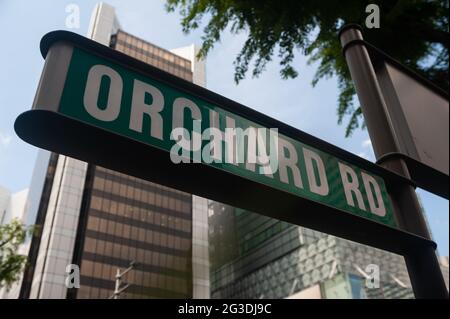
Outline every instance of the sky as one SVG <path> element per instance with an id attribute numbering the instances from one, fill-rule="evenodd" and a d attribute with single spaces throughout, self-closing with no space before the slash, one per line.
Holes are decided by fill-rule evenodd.
<path id="1" fill-rule="evenodd" d="M 0 0 L 0 27 L 2 31 L 0 55 L 0 185 L 16 192 L 28 187 L 37 153 L 37 148 L 22 141 L 14 132 L 13 125 L 15 118 L 21 113 L 31 108 L 44 61 L 39 50 L 40 39 L 45 33 L 60 29 L 72 31 L 82 35 L 86 34 L 92 9 L 97 1 L 84 0 L 76 1 L 45 0 L 37 1 L 11 0 Z M 374 161 L 374 155 L 367 131 L 358 130 L 349 138 L 345 138 L 345 126 L 337 124 L 336 108 L 338 92 L 336 79 L 321 80 L 317 86 L 313 88 L 311 82 L 317 65 L 306 65 L 307 57 L 297 53 L 294 64 L 299 72 L 298 78 L 291 80 L 282 80 L 279 75 L 279 66 L 276 58 L 267 66 L 266 70 L 259 78 L 255 79 L 249 76 L 237 86 L 233 79 L 233 62 L 246 38 L 245 34 L 234 35 L 227 31 L 207 57 L 207 88 L 213 91 L 247 106 L 369 160 Z M 136 0 L 118 1 L 109 0 L 108 3 L 114 6 L 121 25 L 124 30 L 166 49 L 170 49 L 188 45 L 192 43 L 201 44 L 201 30 L 185 35 L 182 30 L 178 13 L 166 13 L 163 1 Z M 449 210 L 448 201 L 422 190 L 417 190 L 422 202 L 440 255 L 449 255 Z M 68 28 L 65 21 L 69 15 L 65 8 L 72 4 L 78 5 L 80 13 L 79 28 Z"/>

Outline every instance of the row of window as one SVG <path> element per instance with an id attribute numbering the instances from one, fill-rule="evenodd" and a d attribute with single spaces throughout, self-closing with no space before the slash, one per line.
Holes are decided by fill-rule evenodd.
<path id="1" fill-rule="evenodd" d="M 146 215 L 152 213 L 159 213 L 163 215 L 175 217 L 187 220 L 191 220 L 191 203 L 189 202 L 172 199 L 166 201 L 158 195 L 155 196 L 155 200 L 147 202 L 137 200 L 97 191 L 94 190 L 91 199 L 90 208 L 99 211 L 108 212 L 109 214 L 131 218 L 138 220 L 153 218 L 152 215 Z"/>
<path id="2" fill-rule="evenodd" d="M 191 296 L 191 289 L 186 281 L 175 281 L 171 278 L 167 280 L 167 276 L 161 275 L 155 275 L 148 278 L 157 284 L 157 286 L 145 286 L 141 284 L 131 284 L 127 290 L 122 294 L 120 296 L 121 299 L 134 298 L 181 298 L 186 298 Z M 80 287 L 77 292 L 77 298 L 94 298 L 103 299 L 108 298 L 112 295 L 114 287 L 114 279 L 110 280 L 81 276 Z M 129 276 L 132 276 L 131 271 Z M 161 286 L 166 288 L 156 287 Z"/>
<path id="3" fill-rule="evenodd" d="M 165 289 L 185 285 L 190 276 L 190 272 L 185 272 L 180 275 L 175 276 L 169 273 L 144 271 L 140 269 L 139 263 L 136 268 L 126 274 L 126 282 L 134 285 L 141 286 L 161 288 Z M 80 269 L 82 276 L 91 278 L 107 280 L 114 280 L 118 267 L 117 266 L 104 263 L 87 260 L 83 260 Z M 90 282 L 84 282 L 83 285 L 88 285 Z M 125 268 L 119 268 L 123 271 Z"/>
<path id="4" fill-rule="evenodd" d="M 95 173 L 95 177 L 102 178 L 106 180 L 109 180 L 119 185 L 130 186 L 147 192 L 151 192 L 157 194 L 164 195 L 184 200 L 188 200 L 191 198 L 191 194 L 187 193 L 171 188 L 158 184 L 154 183 L 138 178 L 127 175 L 109 170 L 104 168 L 96 167 Z M 128 190 L 123 191 L 122 187 L 119 193 L 128 194 Z"/>
<path id="5" fill-rule="evenodd" d="M 93 193 L 100 193 L 105 198 L 114 199 L 123 203 L 138 203 L 154 205 L 182 212 L 189 212 L 190 214 L 192 204 L 191 197 L 181 196 L 175 194 L 155 192 L 152 190 L 147 190 L 140 187 L 135 187 L 121 183 L 113 182 L 109 180 L 97 177 L 95 177 L 93 185 Z"/>
<path id="6" fill-rule="evenodd" d="M 191 62 L 190 61 L 172 53 L 166 50 L 162 49 L 147 42 L 128 35 L 120 31 L 112 40 L 112 47 L 119 51 L 156 67 L 160 69 L 192 82 Z"/>
<path id="7" fill-rule="evenodd" d="M 132 47 L 128 47 L 120 43 L 118 43 L 115 48 L 115 49 L 119 51 L 135 58 L 141 61 L 151 65 L 188 81 L 192 81 L 192 74 L 191 70 L 185 69 L 178 66 L 177 65 L 164 60 L 163 59 Z"/>
<path id="8" fill-rule="evenodd" d="M 183 195 L 189 196 L 190 194 L 184 192 L 173 188 L 152 182 L 136 177 L 115 171 L 109 169 L 104 167 L 99 166 L 95 166 L 95 175 L 108 179 L 111 179 L 117 182 L 123 182 L 130 185 L 143 185 L 142 188 L 149 189 L 158 189 L 169 192 L 174 193 L 185 194 Z"/>
<path id="9" fill-rule="evenodd" d="M 179 56 L 167 50 L 158 47 L 145 41 L 135 37 L 127 34 L 121 31 L 119 31 L 116 36 L 116 44 L 120 43 L 146 52 L 158 57 L 160 57 L 166 61 L 173 63 L 177 65 L 186 69 L 190 69 L 191 65 L 190 61 Z"/>
<path id="10" fill-rule="evenodd" d="M 190 256 L 188 253 L 190 246 L 183 242 L 180 247 L 180 251 L 185 251 L 184 256 L 181 254 L 175 255 L 171 253 L 171 251 L 151 249 L 140 247 L 135 247 L 124 244 L 116 243 L 88 237 L 85 238 L 85 248 L 83 254 L 86 258 L 102 260 L 110 258 L 125 260 L 129 262 L 134 261 L 140 262 L 147 265 L 151 265 L 161 267 L 168 270 L 187 271 L 187 267 Z M 100 277 L 98 274 L 96 277 Z"/>
<path id="11" fill-rule="evenodd" d="M 132 226 L 148 230 L 165 233 L 187 238 L 191 237 L 191 222 L 189 219 L 176 217 L 163 213 L 155 212 L 140 208 L 130 210 L 122 215 L 103 211 L 92 208 L 89 211 L 89 216 L 100 220 L 117 222 L 128 226 Z M 99 225 L 98 220 L 93 220 L 92 222 L 91 229 L 106 232 L 105 225 Z"/>
<path id="12" fill-rule="evenodd" d="M 113 243 L 115 248 L 116 245 L 123 245 L 126 249 L 137 248 L 146 249 L 150 251 L 155 251 L 168 254 L 179 256 L 185 256 L 187 248 L 190 248 L 190 239 L 170 236 L 173 241 L 174 245 L 171 246 L 180 246 L 180 249 L 175 248 L 168 245 L 169 235 L 160 233 L 155 233 L 151 232 L 153 237 L 152 243 L 149 243 L 144 240 L 137 240 L 125 237 L 116 236 L 116 235 L 108 233 L 102 233 L 88 229 L 84 232 L 86 237 L 100 240 Z M 86 243 L 84 250 L 91 249 Z M 143 231 L 138 233 L 143 234 Z"/>
<path id="13" fill-rule="evenodd" d="M 240 254 L 245 254 L 267 240 L 278 234 L 284 230 L 292 226 L 291 224 L 279 221 L 274 224 L 268 228 L 261 232 L 257 234 L 250 233 L 249 238 L 243 241 L 239 247 Z"/>
<path id="14" fill-rule="evenodd" d="M 190 232 L 185 232 L 182 237 L 177 234 L 172 234 L 155 230 L 150 230 L 140 227 L 132 226 L 118 222 L 111 221 L 90 216 L 88 222 L 87 229 L 97 232 L 116 236 L 120 238 L 124 238 L 125 244 L 127 240 L 133 241 L 132 240 L 144 243 L 154 244 L 177 249 L 182 249 L 190 240 Z M 191 223 L 185 220 L 182 220 L 183 223 Z"/>
<path id="15" fill-rule="evenodd" d="M 221 282 L 225 279 L 227 283 L 237 278 L 253 272 L 260 267 L 287 254 L 295 249 L 300 245 L 299 241 L 289 239 L 291 232 L 285 232 L 282 236 L 270 242 L 262 248 L 258 248 L 254 252 L 244 256 L 233 263 L 225 265 L 211 275 L 213 285 L 218 283 L 216 282 Z"/>
<path id="16" fill-rule="evenodd" d="M 119 198 L 110 194 L 104 194 L 94 191 L 91 200 L 90 209 L 94 211 L 105 212 L 113 216 L 109 216 L 109 219 L 114 219 L 114 215 L 118 217 L 116 219 L 130 218 L 136 220 L 142 220 L 143 222 L 152 223 L 159 225 L 162 223 L 168 226 L 168 220 L 169 216 L 177 220 L 181 219 L 187 221 L 191 221 L 190 204 L 191 203 L 181 202 L 181 207 L 177 207 L 177 203 L 171 203 L 177 208 L 182 208 L 178 210 L 168 208 L 163 205 L 154 205 L 126 199 L 127 198 Z M 187 227 L 181 228 L 187 231 Z M 170 207 L 171 205 L 165 205 Z M 188 222 L 186 225 L 190 225 Z"/>

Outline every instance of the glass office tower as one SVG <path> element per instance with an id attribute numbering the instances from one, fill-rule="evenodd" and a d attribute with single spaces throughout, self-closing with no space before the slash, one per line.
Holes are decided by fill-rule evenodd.
<path id="1" fill-rule="evenodd" d="M 118 30 L 111 38 L 110 46 L 115 49 L 167 72 L 191 82 L 193 81 L 193 73 L 191 69 L 191 61 L 175 54 L 169 51 L 156 46 L 121 30 Z"/>
<path id="2" fill-rule="evenodd" d="M 211 298 L 218 298 L 389 298 L 414 298 L 403 257 L 377 249 L 267 217 L 218 203 L 211 203 L 209 208 L 211 283 Z M 379 288 L 371 288 L 366 283 L 366 276 L 373 273 L 369 265 L 379 266 L 380 280 Z M 224 241 L 233 245 L 228 246 Z"/>
<path id="3" fill-rule="evenodd" d="M 36 224 L 41 225 L 42 231 L 33 238 L 29 258 L 29 265 L 26 270 L 21 293 L 21 298 L 108 298 L 114 290 L 116 270 L 126 268 L 133 260 L 137 266 L 123 278 L 131 286 L 119 297 L 124 298 L 209 298 L 209 283 L 207 241 L 207 200 L 196 196 L 54 153 L 43 154 L 36 165 L 41 171 L 47 162 L 45 180 L 41 177 L 41 196 L 33 200 L 40 203 L 35 207 Z M 115 15 L 114 8 L 102 2 L 94 8 L 88 36 L 92 39 L 179 77 L 204 86 L 204 61 L 195 60 L 195 47 L 191 46 L 175 50 L 177 54 L 161 48 L 123 31 Z M 80 289 L 69 289 L 65 286 L 66 268 L 68 264 L 80 265 Z"/>
<path id="4" fill-rule="evenodd" d="M 132 284 L 123 297 L 136 298 L 186 298 L 192 296 L 191 248 L 192 244 L 192 195 L 112 171 L 98 166 L 90 165 L 88 169 L 85 186 L 73 263 L 80 265 L 82 285 L 80 289 L 73 289 L 68 292 L 76 292 L 73 297 L 82 298 L 108 298 L 114 288 L 114 278 L 117 267 L 124 269 L 134 260 L 138 263 L 135 269 L 127 275 L 126 282 Z"/>

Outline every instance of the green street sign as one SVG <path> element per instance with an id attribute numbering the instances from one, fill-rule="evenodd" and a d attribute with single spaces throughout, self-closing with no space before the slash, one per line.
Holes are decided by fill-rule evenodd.
<path id="1" fill-rule="evenodd" d="M 32 110 L 20 115 L 15 124 L 16 132 L 22 139 L 39 147 L 205 197 L 286 221 L 400 253 L 402 249 L 416 240 L 416 236 L 398 230 L 389 193 L 394 191 L 397 184 L 409 181 L 377 165 L 221 96 L 81 36 L 66 31 L 56 31 L 46 35 L 41 42 L 41 50 L 46 61 Z"/>
<path id="2" fill-rule="evenodd" d="M 202 163 L 251 180 L 315 201 L 395 227 L 392 208 L 383 179 L 322 151 L 281 134 L 272 138 L 272 146 L 278 138 L 278 154 L 274 157 L 276 168 L 264 170 L 255 162 L 249 164 L 249 158 L 257 156 L 258 147 L 249 147 L 252 139 L 257 146 L 257 139 L 265 134 L 250 133 L 247 129 L 256 129 L 262 127 L 251 120 L 227 111 L 208 101 L 179 90 L 152 78 L 79 48 L 74 47 L 59 106 L 57 111 L 69 117 L 166 151 L 168 157 L 171 150 L 182 156 L 184 151 L 185 162 Z M 225 139 L 226 130 L 230 126 L 248 133 L 243 137 Z M 185 128 L 185 143 L 177 143 L 173 133 L 178 128 Z M 215 127 L 223 137 L 218 136 L 216 143 L 212 142 L 216 136 L 203 132 Z M 262 154 L 267 153 L 270 148 L 267 136 L 271 131 L 267 131 Z M 200 155 L 211 154 L 216 144 L 219 149 L 212 159 Z M 233 161 L 232 154 L 237 154 L 241 161 Z M 199 130 L 194 132 L 195 120 L 198 121 Z M 193 147 L 196 133 L 199 147 Z"/>

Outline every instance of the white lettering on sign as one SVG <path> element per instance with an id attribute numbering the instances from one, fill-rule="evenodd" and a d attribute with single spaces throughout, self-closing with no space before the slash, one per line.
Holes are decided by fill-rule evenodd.
<path id="1" fill-rule="evenodd" d="M 325 169 L 323 162 L 320 156 L 316 153 L 308 149 L 304 148 L 303 151 L 305 162 L 310 191 L 320 195 L 324 196 L 328 195 L 329 191 L 328 181 L 327 181 Z M 314 165 L 313 163 L 314 161 L 316 168 L 317 166 L 319 183 L 317 183 L 316 179 L 316 175 L 314 169 Z"/>
<path id="2" fill-rule="evenodd" d="M 185 120 L 184 116 L 185 114 L 185 110 L 189 110 L 191 114 L 193 121 L 193 128 L 194 126 L 195 120 L 201 121 L 202 118 L 200 109 L 195 103 L 188 99 L 180 97 L 176 99 L 173 103 L 173 112 L 172 127 L 174 130 L 180 128 L 184 128 Z M 188 134 L 178 134 L 174 136 L 177 138 L 177 143 L 183 148 L 187 150 L 194 151 L 198 151 L 201 146 L 201 135 L 197 130 L 193 130 L 192 135 L 192 140 Z M 182 131 L 183 133 L 187 131 Z"/>
<path id="3" fill-rule="evenodd" d="M 359 188 L 360 186 L 356 172 L 349 166 L 339 162 L 339 168 L 345 195 L 348 205 L 355 206 L 353 194 L 355 196 L 360 209 L 366 210 L 362 194 Z M 367 194 L 367 200 L 369 204 L 369 208 L 372 213 L 382 217 L 386 216 L 386 208 L 382 196 L 380 186 L 374 177 L 364 172 L 361 172 L 361 176 L 363 181 L 365 193 Z"/>
<path id="4" fill-rule="evenodd" d="M 202 134 L 202 140 L 211 141 L 205 145 L 202 151 L 202 161 L 209 164 L 214 162 L 217 163 L 222 163 L 222 147 L 223 133 L 217 128 L 213 127 L 205 130 Z"/>
<path id="5" fill-rule="evenodd" d="M 382 197 L 380 188 L 376 180 L 371 176 L 361 171 L 361 174 L 364 184 L 371 212 L 383 218 L 386 214 L 386 210 Z M 372 190 L 372 186 L 375 193 L 375 199 Z M 376 203 L 374 202 L 376 198 Z"/>
<path id="6" fill-rule="evenodd" d="M 144 115 L 147 114 L 150 118 L 151 122 L 150 135 L 163 141 L 163 120 L 160 113 L 164 107 L 164 98 L 161 92 L 153 86 L 138 80 L 134 80 L 133 93 L 132 97 L 130 121 L 129 126 L 132 130 L 142 133 Z M 148 104 L 144 101 L 146 96 L 151 96 L 152 102 Z"/>
<path id="7" fill-rule="evenodd" d="M 238 157 L 236 143 L 236 133 L 235 120 L 229 117 L 226 117 L 226 124 L 227 126 L 225 130 L 226 155 L 225 159 L 225 163 L 232 163 L 230 164 L 238 165 Z"/>
<path id="8" fill-rule="evenodd" d="M 348 205 L 355 207 L 354 199 L 353 198 L 353 193 L 357 200 L 358 206 L 361 210 L 365 210 L 365 207 L 363 197 L 359 188 L 359 182 L 356 174 L 354 170 L 349 166 L 339 162 L 339 168 L 343 186 L 344 188 L 345 195 Z"/>
<path id="9" fill-rule="evenodd" d="M 278 152 L 279 154 L 279 164 L 280 180 L 284 183 L 289 184 L 288 167 L 292 174 L 293 180 L 294 185 L 299 188 L 303 188 L 303 183 L 301 177 L 300 171 L 298 165 L 298 155 L 296 151 L 294 146 L 289 142 L 283 138 L 279 138 L 278 142 L 279 148 Z M 286 155 L 285 151 L 287 151 L 289 155 Z"/>
<path id="10" fill-rule="evenodd" d="M 209 107 L 203 115 L 202 112 L 206 109 L 189 98 L 181 96 L 174 98 L 169 114 L 164 112 L 167 102 L 162 89 L 134 78 L 130 103 L 128 130 L 167 142 L 169 139 L 175 143 L 170 144 L 170 158 L 175 163 L 223 163 L 235 165 L 241 164 L 246 171 L 259 174 L 282 183 L 293 187 L 300 193 L 309 192 L 324 197 L 329 196 L 335 180 L 339 181 L 339 176 L 334 177 L 333 181 L 328 181 L 327 170 L 331 158 L 327 157 L 324 163 L 323 153 L 297 144 L 287 137 L 280 137 L 277 130 L 252 126 L 253 122 L 243 122 L 238 116 L 234 118 Z M 89 70 L 83 98 L 84 108 L 93 118 L 105 122 L 115 121 L 121 113 L 124 83 L 120 74 L 108 66 L 94 65 Z M 380 184 L 375 177 L 365 172 L 356 169 L 335 159 L 333 169 L 338 169 L 345 199 L 348 206 L 372 213 L 380 217 L 385 217 L 387 212 Z M 169 137 L 164 136 L 164 121 L 168 116 L 171 121 L 171 131 Z M 209 120 L 209 126 L 202 131 L 203 117 Z M 149 129 L 144 129 L 144 119 L 149 120 Z M 236 127 L 237 123 L 247 128 Z M 189 131 L 186 127 L 193 127 Z"/>
<path id="11" fill-rule="evenodd" d="M 109 122 L 116 120 L 120 113 L 122 93 L 123 83 L 121 76 L 116 71 L 109 67 L 101 65 L 95 65 L 89 70 L 84 96 L 84 107 L 89 114 L 95 118 L 102 121 Z M 109 80 L 108 96 L 105 108 L 102 108 L 98 105 L 101 83 L 104 78 L 110 79 Z"/>
<path id="12" fill-rule="evenodd" d="M 219 113 L 211 109 L 209 113 L 210 127 L 202 135 L 202 139 L 208 139 L 209 135 L 211 142 L 205 148 L 205 153 L 203 157 L 206 163 L 210 163 L 214 161 L 219 163 L 222 162 L 222 143 L 225 139 L 224 134 L 220 129 L 219 120 Z M 206 151 L 209 147 L 209 153 Z"/>

